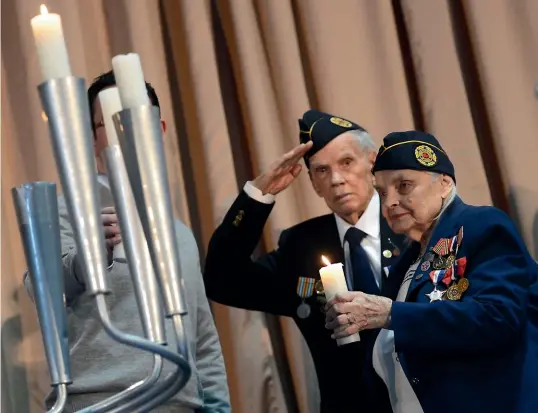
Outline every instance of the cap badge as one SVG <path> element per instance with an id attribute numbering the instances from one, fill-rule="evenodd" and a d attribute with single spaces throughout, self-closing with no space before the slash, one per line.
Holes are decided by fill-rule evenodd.
<path id="1" fill-rule="evenodd" d="M 437 157 L 433 150 L 429 146 L 423 145 L 419 145 L 415 150 L 415 156 L 418 162 L 426 166 L 431 167 L 437 164 Z"/>
<path id="2" fill-rule="evenodd" d="M 335 117 L 331 117 L 330 120 L 332 123 L 337 125 L 341 127 L 348 128 L 352 127 L 352 123 L 348 121 L 341 118 Z"/>

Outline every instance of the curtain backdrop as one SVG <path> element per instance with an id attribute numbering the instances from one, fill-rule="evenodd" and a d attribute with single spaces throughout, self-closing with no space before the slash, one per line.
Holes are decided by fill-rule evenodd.
<path id="1" fill-rule="evenodd" d="M 516 222 L 535 259 L 538 255 L 538 171 L 535 158 L 538 153 L 538 103 L 533 96 L 533 85 L 538 79 L 538 1 L 532 0 L 127 0 L 47 0 L 48 10 L 61 14 L 73 72 L 89 81 L 110 68 L 113 55 L 135 51 L 141 56 L 146 77 L 156 88 L 168 127 L 166 142 L 169 172 L 176 214 L 192 228 L 199 243 L 202 261 L 209 238 L 245 181 L 264 170 L 275 158 L 298 143 L 297 119 L 310 107 L 349 117 L 370 131 L 378 144 L 387 132 L 414 128 L 429 131 L 439 138 L 455 164 L 459 194 L 469 203 L 493 204 L 508 212 Z M 41 79 L 29 20 L 38 13 L 41 0 L 3 0 L 1 17 L 2 43 L 2 331 L 2 412 L 39 412 L 42 399 L 49 390 L 48 375 L 35 310 L 21 286 L 25 263 L 10 191 L 13 186 L 36 180 L 57 181 L 57 173 L 36 89 Z M 224 351 L 234 412 L 316 412 L 319 398 L 311 357 L 292 320 L 212 304 Z M 291 188 L 279 195 L 257 254 L 274 248 L 281 230 L 300 221 L 327 212 L 326 206 L 314 193 L 305 173 Z"/>

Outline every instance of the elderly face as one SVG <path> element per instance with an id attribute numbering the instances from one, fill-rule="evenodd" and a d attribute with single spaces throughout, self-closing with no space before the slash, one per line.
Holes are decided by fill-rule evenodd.
<path id="1" fill-rule="evenodd" d="M 371 170 L 376 154 L 364 152 L 353 135 L 344 133 L 333 140 L 310 159 L 310 169 L 309 174 L 316 193 L 323 198 L 330 209 L 351 224 L 355 224 L 366 208 L 373 194 L 373 177 Z"/>
<path id="2" fill-rule="evenodd" d="M 449 196 L 453 183 L 451 178 L 446 175 L 434 175 L 428 172 L 411 170 L 387 170 L 375 172 L 376 188 L 379 193 L 382 205 L 382 212 L 394 232 L 407 234 L 412 240 L 419 241 L 424 233 L 428 230 L 439 213 L 444 199 Z"/>

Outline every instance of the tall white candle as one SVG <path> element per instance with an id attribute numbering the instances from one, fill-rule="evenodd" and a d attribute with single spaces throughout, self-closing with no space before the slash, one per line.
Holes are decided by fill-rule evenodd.
<path id="1" fill-rule="evenodd" d="M 71 69 L 62 27 L 61 19 L 59 14 L 49 13 L 45 5 L 41 5 L 41 14 L 31 19 L 31 24 L 39 61 L 44 81 L 71 76 Z"/>
<path id="2" fill-rule="evenodd" d="M 348 289 L 342 263 L 337 263 L 331 264 L 326 257 L 322 256 L 322 259 L 327 266 L 321 268 L 319 271 L 325 294 L 326 300 L 330 301 L 336 294 L 349 291 Z M 360 341 L 360 336 L 358 332 L 350 336 L 338 339 L 336 343 L 340 346 L 357 341 Z"/>
<path id="3" fill-rule="evenodd" d="M 119 144 L 119 142 L 113 119 L 113 115 L 121 111 L 122 110 L 122 106 L 119 92 L 117 87 L 112 87 L 102 90 L 98 95 L 98 96 L 101 107 L 105 129 L 109 146 Z"/>
<path id="4" fill-rule="evenodd" d="M 119 142 L 116 129 L 113 120 L 113 115 L 121 111 L 122 109 L 119 92 L 117 87 L 110 87 L 99 92 L 98 97 L 101 107 L 104 125 L 107 137 L 108 145 L 109 146 L 119 145 Z M 123 190 L 127 197 L 126 202 L 130 203 L 132 210 L 136 211 L 136 207 L 134 204 L 134 199 L 128 188 L 130 186 L 127 174 L 123 162 L 123 158 L 120 151 L 118 156 L 120 165 L 117 166 L 120 167 L 119 175 L 124 186 Z M 113 253 L 113 259 L 118 260 L 125 259 L 124 243 L 122 242 L 114 246 Z"/>
<path id="5" fill-rule="evenodd" d="M 134 53 L 130 53 L 126 55 L 118 55 L 112 58 L 112 65 L 116 81 L 119 91 L 121 101 L 123 109 L 128 109 L 144 105 L 149 105 L 150 102 L 146 88 L 142 67 L 139 55 Z"/>

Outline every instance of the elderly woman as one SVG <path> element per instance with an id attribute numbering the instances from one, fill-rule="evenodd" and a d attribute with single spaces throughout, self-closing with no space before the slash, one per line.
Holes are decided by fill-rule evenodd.
<path id="1" fill-rule="evenodd" d="M 385 137 L 373 169 L 384 215 L 395 232 L 406 234 L 411 243 L 391 270 L 380 297 L 352 291 L 327 302 L 326 327 L 334 331 L 334 338 L 344 337 L 366 329 L 380 329 L 372 353 L 372 372 L 381 378 L 387 388 L 372 390 L 381 405 L 388 392 L 393 412 L 410 413 L 477 413 L 538 413 L 538 265 L 530 256 L 512 221 L 501 211 L 492 207 L 466 205 L 456 194 L 454 167 L 435 137 L 427 133 L 411 131 L 392 133 Z"/>

